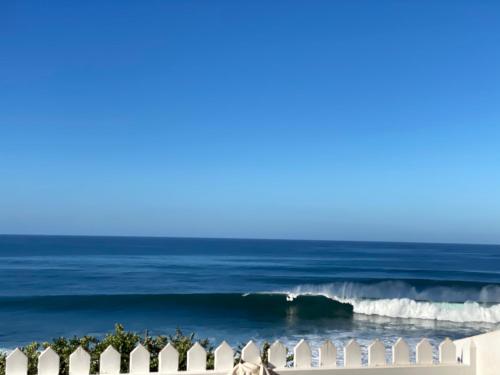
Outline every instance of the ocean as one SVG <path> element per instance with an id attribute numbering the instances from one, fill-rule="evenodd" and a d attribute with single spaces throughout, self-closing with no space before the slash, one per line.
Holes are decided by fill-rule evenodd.
<path id="1" fill-rule="evenodd" d="M 9 349 L 35 340 L 46 341 L 56 337 L 88 334 L 101 335 L 112 330 L 115 323 L 122 323 L 127 329 L 155 334 L 172 334 L 177 327 L 186 333 L 195 332 L 199 337 L 212 339 L 215 345 L 223 339 L 235 346 L 253 339 L 259 342 L 280 339 L 290 348 L 303 337 L 315 345 L 328 338 L 340 347 L 353 337 L 363 345 L 378 337 L 389 347 L 401 335 L 413 346 L 424 336 L 436 346 L 444 337 L 457 338 L 500 328 L 500 246 L 448 244 L 367 242 L 114 237 L 66 236 L 4 236 L 0 238 L 0 348 Z"/>

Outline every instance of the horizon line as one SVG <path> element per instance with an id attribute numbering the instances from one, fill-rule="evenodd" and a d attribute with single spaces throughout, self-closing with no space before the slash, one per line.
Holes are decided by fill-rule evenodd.
<path id="1" fill-rule="evenodd" d="M 98 234 L 58 234 L 36 233 L 0 233 L 0 237 L 31 237 L 87 237 L 110 238 L 139 238 L 174 239 L 215 240 L 254 241 L 284 241 L 307 242 L 341 242 L 374 243 L 391 243 L 414 244 L 452 245 L 500 246 L 500 243 L 488 243 L 452 242 L 413 241 L 379 240 L 373 240 L 319 239 L 289 238 L 279 238 L 235 237 L 197 236 L 181 236 L 159 235 L 136 235 L 112 234 L 108 235 Z"/>

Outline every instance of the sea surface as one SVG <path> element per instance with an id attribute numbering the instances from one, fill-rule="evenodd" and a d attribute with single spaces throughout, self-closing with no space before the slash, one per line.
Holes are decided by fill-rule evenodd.
<path id="1" fill-rule="evenodd" d="M 401 335 L 413 346 L 423 337 L 429 337 L 434 346 L 446 337 L 457 338 L 500 328 L 500 246 L 408 243 L 164 238 L 50 236 L 0 236 L 0 348 L 8 349 L 37 340 L 46 341 L 55 337 L 87 334 L 102 335 L 112 330 L 115 323 L 123 323 L 127 329 L 156 334 L 171 334 L 178 328 L 218 342 L 224 339 L 234 346 L 252 339 L 259 341 L 281 339 L 290 348 L 303 337 L 315 345 L 328 338 L 340 347 L 353 337 L 364 346 L 377 337 L 389 346 Z"/>

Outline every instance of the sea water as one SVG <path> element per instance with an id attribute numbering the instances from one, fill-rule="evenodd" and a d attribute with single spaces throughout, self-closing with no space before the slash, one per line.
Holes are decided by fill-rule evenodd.
<path id="1" fill-rule="evenodd" d="M 401 335 L 413 346 L 423 337 L 429 337 L 434 345 L 446 337 L 457 338 L 500 328 L 500 246 L 408 243 L 163 238 L 47 236 L 0 236 L 0 348 L 11 348 L 37 340 L 49 340 L 55 337 L 89 334 L 102 335 L 112 330 L 115 323 L 122 323 L 127 329 L 155 334 L 172 334 L 176 328 L 218 342 L 224 339 L 234 346 L 252 339 L 259 342 L 280 339 L 290 348 L 303 337 L 316 345 L 328 337 L 340 347 L 353 337 L 365 345 L 375 338 L 381 339 L 389 346 Z"/>

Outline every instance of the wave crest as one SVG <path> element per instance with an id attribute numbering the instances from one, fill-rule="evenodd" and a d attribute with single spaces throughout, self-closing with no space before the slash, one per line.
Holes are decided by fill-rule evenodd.
<path id="1" fill-rule="evenodd" d="M 354 313 L 369 315 L 377 315 L 398 318 L 405 318 L 437 320 L 456 322 L 473 322 L 496 323 L 500 323 L 500 304 L 489 306 L 483 306 L 476 302 L 454 303 L 428 302 L 417 301 L 406 298 L 402 299 L 361 300 L 343 300 L 344 303 L 352 304 Z M 335 300 L 343 301 L 342 300 L 333 298 Z"/>
<path id="2" fill-rule="evenodd" d="M 500 287 L 493 285 L 488 285 L 474 291 L 442 286 L 434 287 L 419 291 L 415 287 L 400 281 L 385 281 L 372 284 L 352 283 L 335 283 L 324 285 L 306 285 L 300 286 L 287 293 L 290 299 L 303 295 L 320 295 L 342 303 L 349 303 L 353 308 L 353 312 L 357 314 L 382 316 L 396 318 L 419 319 L 458 322 L 464 322 L 500 323 L 500 303 L 491 304 L 500 301 Z M 460 301 L 466 297 L 476 297 L 478 301 Z M 448 302 L 443 301 L 446 297 Z"/>
<path id="3" fill-rule="evenodd" d="M 468 283 L 460 286 L 458 282 L 448 285 L 425 284 L 423 280 L 415 280 L 411 283 L 401 280 L 387 280 L 376 282 L 335 282 L 327 284 L 313 285 L 308 284 L 295 287 L 291 292 L 298 295 L 310 293 L 328 296 L 336 296 L 340 298 L 347 299 L 351 298 L 358 299 L 401 299 L 405 298 L 417 301 L 446 302 L 460 302 L 473 301 L 481 303 L 500 303 L 500 285 L 476 285 Z"/>

